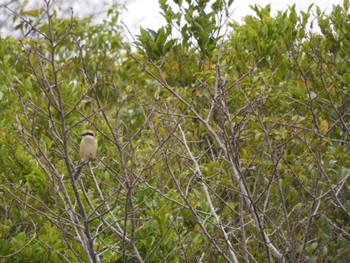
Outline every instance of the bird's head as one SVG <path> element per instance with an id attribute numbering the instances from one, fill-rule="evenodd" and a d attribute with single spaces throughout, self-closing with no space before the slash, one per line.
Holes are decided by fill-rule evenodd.
<path id="1" fill-rule="evenodd" d="M 92 130 L 83 130 L 81 135 L 83 136 L 81 137 L 90 136 L 94 137 L 94 131 Z"/>

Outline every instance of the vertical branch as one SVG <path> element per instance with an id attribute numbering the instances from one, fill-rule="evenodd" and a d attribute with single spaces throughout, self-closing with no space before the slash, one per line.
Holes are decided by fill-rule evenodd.
<path id="1" fill-rule="evenodd" d="M 232 245 L 224 228 L 220 219 L 215 210 L 216 210 L 212 202 L 209 192 L 205 183 L 204 182 L 204 178 L 200 169 L 199 165 L 197 161 L 193 155 L 187 143 L 186 137 L 184 132 L 180 125 L 179 124 L 179 129 L 182 136 L 182 138 L 183 142 L 188 154 L 189 154 L 190 158 L 195 165 L 195 171 L 200 180 L 200 184 L 201 184 L 205 194 L 211 213 L 215 219 L 218 228 L 219 228 L 223 235 L 225 242 L 227 245 L 231 257 L 233 261 L 233 262 L 238 263 L 238 260 L 235 253 Z"/>

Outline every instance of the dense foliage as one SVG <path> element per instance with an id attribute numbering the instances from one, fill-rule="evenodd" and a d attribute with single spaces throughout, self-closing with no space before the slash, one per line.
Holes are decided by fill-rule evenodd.
<path id="1" fill-rule="evenodd" d="M 58 18 L 50 0 L 41 10 L 20 11 L 18 15 L 19 28 L 32 31 L 19 40 L 9 37 L 0 39 L 0 143 L 0 262 L 350 262 L 350 256 L 350 138 L 350 20 L 348 0 L 327 14 L 312 6 L 306 11 L 297 12 L 295 6 L 272 16 L 270 6 L 262 8 L 252 5 L 255 15 L 245 17 L 242 23 L 231 21 L 229 12 L 232 1 L 185 0 L 159 1 L 167 26 L 152 30 L 142 28 L 132 45 L 125 40 L 117 5 L 108 11 L 106 21 L 95 25 L 88 19 Z M 99 143 L 98 158 L 85 167 L 79 180 L 74 181 L 74 173 L 79 161 L 78 150 L 81 130 L 95 129 Z"/>

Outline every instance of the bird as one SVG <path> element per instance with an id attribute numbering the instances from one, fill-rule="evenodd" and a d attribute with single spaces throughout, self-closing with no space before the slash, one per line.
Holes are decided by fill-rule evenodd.
<path id="1" fill-rule="evenodd" d="M 94 135 L 94 131 L 90 130 L 83 130 L 81 136 L 82 134 L 82 141 L 81 139 L 79 154 L 81 159 L 76 171 L 76 172 L 74 177 L 76 181 L 78 179 L 82 169 L 84 165 L 96 158 L 97 146 L 98 146 L 97 141 L 97 140 Z"/>

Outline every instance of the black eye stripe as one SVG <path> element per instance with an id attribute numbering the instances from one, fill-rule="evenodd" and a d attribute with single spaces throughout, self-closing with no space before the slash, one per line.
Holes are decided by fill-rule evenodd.
<path id="1" fill-rule="evenodd" d="M 83 137 L 88 135 L 93 136 L 95 135 L 92 133 L 83 133 L 82 135 Z"/>

